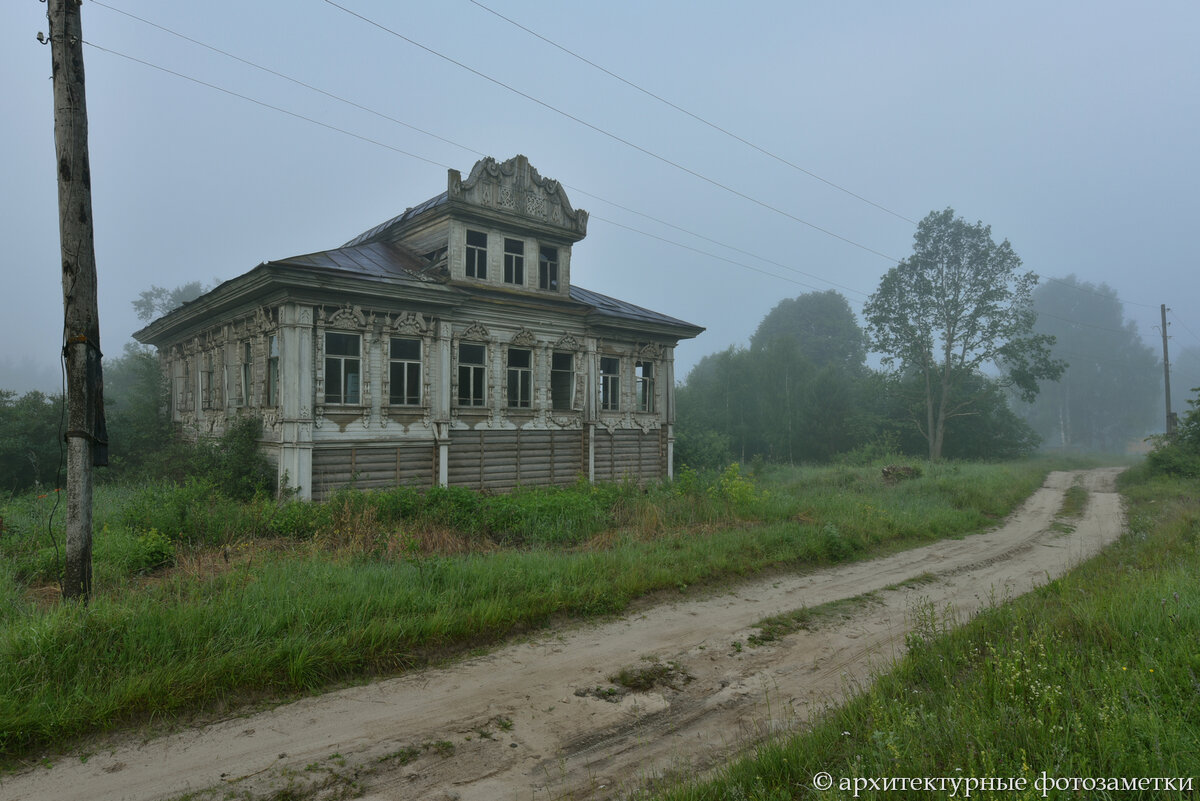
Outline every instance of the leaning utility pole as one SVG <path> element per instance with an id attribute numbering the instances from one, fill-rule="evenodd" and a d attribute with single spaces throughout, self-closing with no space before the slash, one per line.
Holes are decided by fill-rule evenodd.
<path id="1" fill-rule="evenodd" d="M 1166 434 L 1169 436 L 1173 434 L 1175 429 L 1175 420 L 1171 405 L 1170 372 L 1168 353 L 1168 345 L 1167 322 L 1166 316 L 1167 308 L 1164 303 L 1160 305 L 1161 316 L 1161 325 L 1163 352 L 1164 380 L 1166 401 Z"/>
<path id="2" fill-rule="evenodd" d="M 64 322 L 63 356 L 66 364 L 67 444 L 67 484 L 66 564 L 63 587 L 64 598 L 88 600 L 92 589 L 92 467 L 107 464 L 107 439 L 102 396 L 102 378 L 85 93 L 80 6 L 82 0 L 49 0 L 48 8 L 54 99 L 54 131 L 57 160 Z"/>

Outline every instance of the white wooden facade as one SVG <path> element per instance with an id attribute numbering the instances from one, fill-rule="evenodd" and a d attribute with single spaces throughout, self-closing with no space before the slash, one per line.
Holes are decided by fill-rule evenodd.
<path id="1" fill-rule="evenodd" d="M 697 326 L 571 285 L 571 246 L 586 235 L 587 212 L 573 209 L 558 182 L 542 178 L 522 155 L 501 163 L 488 158 L 477 163 L 467 179 L 451 169 L 446 192 L 332 250 L 265 263 L 161 318 L 134 335 L 158 347 L 171 388 L 171 414 L 186 434 L 219 435 L 234 415 L 258 414 L 264 420 L 264 447 L 278 467 L 280 479 L 304 497 L 321 499 L 341 486 L 452 485 L 502 490 L 521 485 L 565 484 L 579 479 L 655 481 L 671 475 L 674 410 L 673 350 L 678 341 L 701 333 Z"/>

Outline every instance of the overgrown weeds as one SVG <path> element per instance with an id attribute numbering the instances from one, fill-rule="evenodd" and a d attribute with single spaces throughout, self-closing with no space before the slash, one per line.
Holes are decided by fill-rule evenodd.
<path id="1" fill-rule="evenodd" d="M 504 496 L 453 489 L 339 493 L 327 503 L 280 502 L 261 494 L 240 503 L 200 480 L 179 486 L 103 487 L 97 491 L 96 597 L 89 606 L 29 603 L 26 588 L 52 575 L 50 531 L 61 537 L 61 521 L 48 521 L 34 498 L 13 498 L 0 509 L 6 527 L 0 542 L 0 755 L 12 756 L 126 722 L 181 714 L 250 697 L 289 697 L 369 675 L 399 672 L 545 624 L 554 618 L 612 614 L 646 593 L 701 585 L 780 566 L 829 563 L 939 536 L 966 534 L 1005 514 L 1042 482 L 1048 464 L 940 465 L 894 487 L 885 485 L 878 468 L 763 469 L 760 481 L 751 480 L 737 466 L 709 476 L 685 472 L 677 483 L 645 487 L 621 484 L 521 490 Z"/>
<path id="2" fill-rule="evenodd" d="M 1167 479 L 1148 480 L 1145 475 L 1123 477 L 1123 490 L 1130 503 L 1130 531 L 1097 557 L 1032 594 L 988 609 L 963 627 L 952 629 L 945 614 L 926 603 L 913 608 L 916 625 L 906 657 L 868 690 L 820 718 L 804 733 L 760 745 L 753 756 L 726 767 L 715 780 L 662 790 L 661 798 L 682 801 L 734 798 L 761 801 L 798 797 L 850 797 L 836 782 L 858 778 L 898 776 L 1023 780 L 1030 796 L 1038 778 L 1092 779 L 1092 791 L 1078 797 L 1195 798 L 1191 780 L 1200 770 L 1200 708 L 1195 703 L 1200 665 L 1194 634 L 1200 627 L 1200 592 L 1194 578 L 1200 570 L 1200 506 L 1193 483 Z M 1173 776 L 1179 783 L 1136 790 L 1138 780 Z M 813 776 L 834 776 L 833 790 L 816 792 Z M 857 797 L 882 798 L 891 794 L 864 787 Z M 1134 791 L 1096 782 L 1132 780 Z M 1051 788 L 1050 797 L 1077 796 Z"/>

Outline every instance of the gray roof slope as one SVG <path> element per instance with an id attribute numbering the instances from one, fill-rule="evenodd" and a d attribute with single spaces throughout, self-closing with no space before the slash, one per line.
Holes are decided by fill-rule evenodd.
<path id="1" fill-rule="evenodd" d="M 442 193 L 416 206 L 408 208 L 402 213 L 360 234 L 349 241 L 342 247 L 348 247 L 358 245 L 367 242 L 380 235 L 393 225 L 413 218 L 422 213 L 445 203 L 448 199 L 448 191 Z"/>
<path id="2" fill-rule="evenodd" d="M 359 245 L 348 245 L 340 248 L 281 259 L 271 263 L 283 265 L 299 266 L 386 278 L 394 278 L 430 282 L 437 280 L 431 274 L 429 263 L 401 246 L 385 242 L 367 242 Z"/>
<path id="3" fill-rule="evenodd" d="M 695 329 L 697 333 L 705 329 L 691 323 L 580 287 L 572 284 L 569 289 L 569 294 L 572 299 L 592 307 L 601 315 L 626 320 L 643 322 Z"/>

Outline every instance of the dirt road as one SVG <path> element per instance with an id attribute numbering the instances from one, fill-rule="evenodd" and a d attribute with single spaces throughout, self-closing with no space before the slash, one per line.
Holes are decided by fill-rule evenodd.
<path id="1" fill-rule="evenodd" d="M 195 798 L 256 797 L 286 788 L 315 790 L 317 798 L 361 793 L 364 798 L 476 801 L 616 798 L 663 771 L 696 772 L 730 756 L 767 731 L 792 728 L 901 652 L 914 607 L 931 604 L 939 611 L 952 608 L 960 620 L 992 601 L 1024 593 L 1095 553 L 1122 533 L 1123 513 L 1114 483 L 1118 468 L 1054 474 L 1005 525 L 992 531 L 842 567 L 750 582 L 720 596 L 660 605 L 615 621 L 554 632 L 449 666 L 299 701 L 273 710 L 145 742 L 127 742 L 88 756 L 61 758 L 52 766 L 0 779 L 0 799 L 83 801 L 162 799 L 193 792 Z M 756 648 L 746 642 L 754 623 L 767 616 L 870 593 L 876 600 L 842 623 L 799 632 Z M 676 669 L 652 689 L 620 695 L 609 680 L 618 670 L 652 667 L 654 661 Z M 1051 528 L 1066 489 L 1078 481 L 1090 491 L 1087 509 L 1069 534 Z"/>

